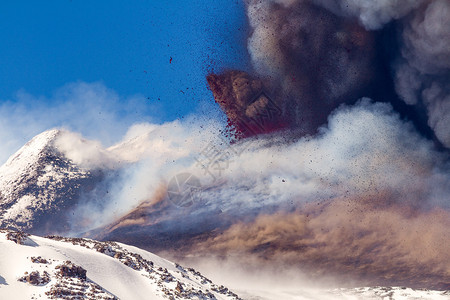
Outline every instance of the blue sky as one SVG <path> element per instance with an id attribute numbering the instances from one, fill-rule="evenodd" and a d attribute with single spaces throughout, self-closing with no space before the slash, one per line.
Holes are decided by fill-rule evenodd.
<path id="1" fill-rule="evenodd" d="M 67 84 L 75 82 L 99 82 L 125 98 L 138 94 L 144 97 L 149 109 L 143 112 L 162 122 L 182 117 L 197 111 L 201 107 L 207 107 L 213 103 L 212 96 L 206 87 L 205 75 L 208 71 L 229 68 L 248 69 L 248 57 L 245 42 L 247 32 L 244 6 L 240 0 L 172 0 L 164 1 L 66 0 L 20 1 L 2 1 L 0 5 L 0 101 L 21 101 L 16 92 L 25 92 L 35 97 L 36 101 L 55 101 L 55 91 Z"/>

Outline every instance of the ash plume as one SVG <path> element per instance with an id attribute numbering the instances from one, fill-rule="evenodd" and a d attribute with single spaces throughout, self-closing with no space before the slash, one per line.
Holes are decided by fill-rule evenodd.
<path id="1" fill-rule="evenodd" d="M 222 74 L 208 76 L 208 80 L 217 101 L 228 116 L 231 124 L 242 133 L 242 120 L 248 124 L 246 112 L 254 105 L 252 101 L 239 102 L 240 95 L 248 93 L 248 85 L 229 84 L 236 81 L 237 73 L 240 82 L 245 82 L 246 78 L 258 83 L 258 89 L 265 90 L 281 112 L 280 117 L 272 119 L 272 123 L 263 128 L 267 132 L 288 128 L 300 128 L 300 135 L 315 134 L 318 127 L 325 123 L 330 112 L 343 103 L 351 104 L 361 97 L 370 97 L 376 101 L 390 102 L 407 118 L 413 121 L 416 127 L 429 136 L 433 135 L 440 146 L 449 147 L 449 86 L 450 16 L 449 2 L 445 0 L 432 1 L 422 0 L 397 1 L 393 0 L 375 1 L 362 1 L 348 0 L 334 1 L 312 0 L 294 0 L 290 1 L 272 0 L 256 1 L 248 0 L 247 13 L 251 32 L 247 43 L 253 67 L 251 75 L 236 71 L 227 71 Z M 256 105 L 261 111 L 264 107 Z M 243 137 L 253 135 L 244 133 Z M 402 106 L 398 101 L 405 101 Z"/>
<path id="2" fill-rule="evenodd" d="M 250 76 L 241 72 L 226 72 L 220 75 L 209 75 L 208 80 L 217 100 L 230 119 L 232 126 L 236 124 L 236 115 L 244 119 L 249 116 L 244 113 L 251 110 L 251 106 L 256 104 L 239 101 L 242 93 L 238 88 L 245 89 L 244 95 L 248 93 L 248 87 L 260 89 L 265 91 L 281 111 L 281 117 L 273 121 L 285 121 L 269 125 L 267 132 L 274 128 L 301 128 L 304 133 L 314 134 L 317 127 L 325 123 L 330 112 L 342 103 L 353 103 L 362 96 L 370 96 L 361 91 L 376 86 L 375 75 L 378 71 L 374 62 L 376 58 L 374 49 L 375 35 L 365 30 L 356 21 L 337 17 L 327 10 L 308 1 L 248 1 L 248 17 L 252 32 L 248 42 L 248 48 L 255 71 L 256 79 L 252 79 L 252 84 L 240 85 Z M 241 131 L 241 126 L 237 124 L 237 130 Z M 235 107 L 243 107 L 236 112 Z M 222 92 L 217 92 L 220 85 Z"/>

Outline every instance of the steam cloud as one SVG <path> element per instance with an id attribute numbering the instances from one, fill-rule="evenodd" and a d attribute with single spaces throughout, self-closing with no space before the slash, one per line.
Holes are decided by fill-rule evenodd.
<path id="1" fill-rule="evenodd" d="M 188 118 L 184 122 L 176 121 L 160 124 L 141 123 L 131 126 L 119 142 L 110 147 L 105 147 L 97 140 L 89 140 L 84 138 L 79 134 L 64 130 L 55 142 L 55 146 L 69 159 L 81 167 L 90 170 L 99 170 L 104 173 L 105 178 L 102 183 L 96 185 L 95 189 L 84 196 L 73 212 L 69 216 L 73 229 L 72 234 L 76 234 L 111 222 L 155 195 L 167 178 L 174 176 L 179 170 L 189 167 L 195 159 L 195 154 L 201 152 L 203 147 L 209 143 L 217 143 L 221 141 L 216 131 L 223 126 L 218 121 L 200 122 L 196 119 Z M 197 170 L 200 177 L 201 169 Z"/>

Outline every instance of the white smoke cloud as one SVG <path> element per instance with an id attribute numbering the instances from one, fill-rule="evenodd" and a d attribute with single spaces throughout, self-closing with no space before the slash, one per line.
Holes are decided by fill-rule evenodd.
<path id="1" fill-rule="evenodd" d="M 20 90 L 12 99 L 0 101 L 0 163 L 6 162 L 7 158 L 37 134 L 54 127 L 63 127 L 73 131 L 81 133 L 84 137 L 98 139 L 105 145 L 110 145 L 120 140 L 132 124 L 145 121 L 152 121 L 147 113 L 153 108 L 142 96 L 122 97 L 112 90 L 99 83 L 89 83 L 79 82 L 69 84 L 59 89 L 49 97 L 41 97 L 28 94 Z"/>
<path id="2" fill-rule="evenodd" d="M 424 9 L 416 10 L 412 18 L 405 20 L 404 30 L 402 34 L 403 42 L 402 54 L 416 70 L 424 74 L 438 74 L 450 67 L 450 18 L 450 3 L 445 0 L 430 1 Z"/>
<path id="3" fill-rule="evenodd" d="M 423 98 L 428 112 L 429 118 L 428 122 L 429 126 L 433 129 L 437 137 L 446 147 L 450 148 L 450 94 L 446 93 L 441 88 L 438 83 L 434 82 L 431 86 L 423 91 Z M 446 90 L 450 92 L 450 87 L 447 87 Z"/>
<path id="4" fill-rule="evenodd" d="M 83 138 L 81 134 L 67 131 L 62 131 L 56 140 L 54 146 L 60 151 L 65 154 L 66 157 L 82 168 L 94 169 L 103 168 L 112 168 L 114 164 L 119 162 L 120 160 L 105 150 L 100 141 L 94 140 L 88 140 Z"/>

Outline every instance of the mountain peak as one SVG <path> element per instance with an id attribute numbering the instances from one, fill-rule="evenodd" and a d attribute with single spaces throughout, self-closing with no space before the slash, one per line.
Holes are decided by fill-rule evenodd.
<path id="1" fill-rule="evenodd" d="M 0 227 L 12 228 L 42 233 L 49 233 L 42 228 L 50 228 L 57 222 L 64 222 L 66 210 L 77 203 L 82 191 L 76 187 L 83 186 L 86 182 L 99 180 L 90 171 L 76 164 L 66 157 L 55 145 L 56 139 L 62 134 L 63 130 L 53 129 L 44 132 L 36 136 L 15 153 L 0 169 Z"/>
<path id="2" fill-rule="evenodd" d="M 0 171 L 13 165 L 14 165 L 15 171 L 23 165 L 26 165 L 31 162 L 30 160 L 36 159 L 40 153 L 41 153 L 50 146 L 51 146 L 57 137 L 61 134 L 62 130 L 56 129 L 51 129 L 40 134 L 36 136 L 19 149 L 15 154 L 10 157 L 4 165 L 0 167 Z"/>

